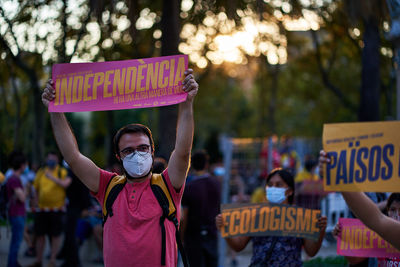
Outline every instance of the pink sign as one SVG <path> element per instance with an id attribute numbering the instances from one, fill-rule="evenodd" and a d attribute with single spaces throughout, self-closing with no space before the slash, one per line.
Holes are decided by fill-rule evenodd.
<path id="1" fill-rule="evenodd" d="M 378 234 L 371 230 L 367 227 L 358 219 L 340 218 L 339 221 L 342 227 L 341 233 L 337 241 L 337 254 L 345 256 L 368 257 L 390 258 L 391 257 L 400 257 L 400 251 L 396 249 L 391 245 L 380 237 Z"/>
<path id="2" fill-rule="evenodd" d="M 91 63 L 86 63 L 54 64 L 52 71 L 52 78 L 55 83 L 56 99 L 49 106 L 49 112 L 73 112 L 126 109 L 162 106 L 176 104 L 186 100 L 187 94 L 182 91 L 182 82 L 184 78 L 184 72 L 188 66 L 188 57 L 184 55 L 171 56 L 152 58 L 118 61 Z"/>

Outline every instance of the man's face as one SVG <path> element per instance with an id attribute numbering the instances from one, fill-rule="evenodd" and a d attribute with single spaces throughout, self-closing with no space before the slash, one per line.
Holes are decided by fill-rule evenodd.
<path id="1" fill-rule="evenodd" d="M 58 156 L 54 154 L 48 154 L 47 158 L 46 159 L 46 165 L 51 169 L 55 168 L 56 164 L 57 166 L 59 162 Z"/>
<path id="2" fill-rule="evenodd" d="M 149 152 L 153 155 L 153 151 L 151 151 L 151 148 L 150 141 L 147 135 L 140 133 L 127 133 L 123 135 L 122 135 L 119 141 L 118 148 L 119 146 L 119 152 L 117 156 L 117 158 L 123 160 L 125 156 L 135 151 Z"/>

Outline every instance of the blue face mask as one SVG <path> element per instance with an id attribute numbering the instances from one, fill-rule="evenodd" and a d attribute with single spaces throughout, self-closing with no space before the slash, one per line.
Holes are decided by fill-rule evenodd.
<path id="1" fill-rule="evenodd" d="M 267 199 L 270 203 L 279 204 L 283 202 L 286 198 L 285 191 L 286 193 L 286 188 L 272 187 L 267 187 L 266 189 L 266 193 Z"/>
<path id="2" fill-rule="evenodd" d="M 25 175 L 27 175 L 29 172 L 29 168 L 27 165 L 22 174 Z"/>
<path id="3" fill-rule="evenodd" d="M 219 176 L 223 176 L 225 173 L 225 169 L 222 167 L 216 167 L 214 170 L 214 175 Z"/>
<path id="4" fill-rule="evenodd" d="M 47 160 L 46 165 L 51 169 L 55 168 L 57 164 L 58 163 L 54 160 Z"/>

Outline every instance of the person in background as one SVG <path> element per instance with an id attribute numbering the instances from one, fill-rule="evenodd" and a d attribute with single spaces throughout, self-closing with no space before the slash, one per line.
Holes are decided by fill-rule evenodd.
<path id="1" fill-rule="evenodd" d="M 384 214 L 388 216 L 392 219 L 397 221 L 400 222 L 400 193 L 392 193 L 389 197 L 387 201 L 387 204 L 384 211 Z M 393 257 L 391 258 L 378 258 L 378 267 L 400 266 L 400 257 Z"/>
<path id="2" fill-rule="evenodd" d="M 297 151 L 293 148 L 293 139 L 289 136 L 285 135 L 281 137 L 281 149 L 280 153 L 281 157 L 281 167 L 285 169 L 290 171 L 294 176 L 296 175 L 299 163 Z"/>
<path id="3" fill-rule="evenodd" d="M 153 169 L 153 173 L 161 174 L 166 168 L 168 164 L 167 165 L 167 161 L 163 158 L 161 157 L 156 157 L 154 158 Z"/>
<path id="4" fill-rule="evenodd" d="M 384 210 L 384 214 L 397 221 L 400 221 L 400 193 L 392 193 L 387 200 L 387 204 Z M 378 267 L 400 266 L 400 257 L 393 257 L 391 258 L 378 258 L 377 265 Z M 377 266 L 375 265 L 368 265 L 368 258 L 356 257 L 352 257 L 344 256 L 348 261 L 350 265 L 348 266 L 358 266 L 356 267 L 365 266 Z M 337 240 L 337 237 L 341 235 L 342 227 L 340 223 L 337 223 L 333 231 L 333 235 Z"/>
<path id="5" fill-rule="evenodd" d="M 277 147 L 277 143 L 278 137 L 275 135 L 269 138 L 269 139 L 265 139 L 262 144 L 262 147 L 259 155 L 261 172 L 259 176 L 260 180 L 265 181 L 265 180 L 268 175 L 272 170 L 273 169 L 282 167 L 281 166 L 281 156 L 279 151 Z M 269 155 L 270 150 L 273 158 L 269 159 Z M 271 166 L 267 166 L 270 159 L 271 163 Z M 270 138 L 272 142 L 269 142 L 269 140 Z M 271 145 L 271 150 L 270 148 L 270 143 Z"/>
<path id="6" fill-rule="evenodd" d="M 72 180 L 67 174 L 67 170 L 59 165 L 59 158 L 56 152 L 48 152 L 46 159 L 46 166 L 38 170 L 34 182 L 34 186 L 37 196 L 37 207 L 34 220 L 34 229 L 36 236 L 36 261 L 30 266 L 35 267 L 42 266 L 42 261 L 45 244 L 45 235 L 48 235 L 51 239 L 51 252 L 50 261 L 48 266 L 55 266 L 56 256 L 60 246 L 61 240 L 61 236 L 63 229 L 63 218 L 66 208 L 66 189 L 70 184 Z"/>
<path id="7" fill-rule="evenodd" d="M 295 177 L 295 182 L 297 191 L 296 198 L 296 202 L 298 206 L 306 208 L 315 209 L 320 209 L 320 202 L 323 197 L 327 194 L 323 188 L 323 181 L 319 177 L 316 171 L 318 165 L 318 161 L 311 155 L 307 155 L 304 164 L 304 169 L 297 173 Z"/>
<path id="8" fill-rule="evenodd" d="M 34 232 L 33 219 L 35 207 L 34 208 L 35 202 L 35 190 L 33 186 L 33 183 L 36 176 L 36 170 L 37 172 L 36 164 L 30 164 L 30 166 L 25 169 L 23 174 L 21 175 L 23 184 L 26 180 L 24 187 L 27 193 L 26 200 L 27 222 L 25 225 L 24 236 L 24 240 L 27 245 L 27 248 L 24 255 L 28 257 L 35 257 L 36 253 L 35 245 L 36 239 Z"/>
<path id="9" fill-rule="evenodd" d="M 11 226 L 12 235 L 10 243 L 7 267 L 16 267 L 21 265 L 17 261 L 18 253 L 23 237 L 26 214 L 25 203 L 26 197 L 26 193 L 22 184 L 21 175 L 26 167 L 27 163 L 25 156 L 20 152 L 14 151 L 10 156 L 11 167 L 13 171 L 11 175 L 7 180 L 6 184 L 6 188 L 9 206 L 8 209 L 8 213 L 9 219 Z"/>
<path id="10" fill-rule="evenodd" d="M 0 184 L 2 184 L 5 180 L 5 176 L 0 170 Z"/>
<path id="11" fill-rule="evenodd" d="M 63 246 L 57 257 L 65 259 L 62 266 L 67 267 L 80 267 L 80 260 L 78 250 L 78 243 L 76 237 L 77 222 L 81 215 L 82 211 L 86 209 L 90 206 L 90 202 L 89 191 L 76 176 L 71 170 L 66 162 L 64 160 L 63 165 L 68 171 L 68 175 L 71 179 L 71 183 L 66 190 L 66 194 L 68 201 L 67 207 L 65 228 L 64 231 L 65 233 Z"/>
<path id="12" fill-rule="evenodd" d="M 342 196 L 351 210 L 356 216 L 359 219 L 368 227 L 372 230 L 379 234 L 382 238 L 388 242 L 396 248 L 400 250 L 400 221 L 395 220 L 383 214 L 377 205 L 362 192 L 342 192 Z M 320 151 L 320 155 L 319 162 L 322 170 L 322 165 L 330 162 L 325 151 Z"/>
<path id="13" fill-rule="evenodd" d="M 82 211 L 81 218 L 78 219 L 77 227 L 76 232 L 78 246 L 82 246 L 85 240 L 87 240 L 92 235 L 94 239 L 98 249 L 101 254 L 103 247 L 103 237 L 102 214 L 102 209 L 100 205 L 95 198 L 89 195 L 89 202 L 90 204 L 88 208 Z M 100 254 L 100 256 L 96 256 L 93 260 L 93 262 L 98 263 L 103 263 L 103 258 Z"/>
<path id="14" fill-rule="evenodd" d="M 244 249 L 251 239 L 253 243 L 253 254 L 251 260 L 250 266 L 302 266 L 301 255 L 302 246 L 309 257 L 311 257 L 317 254 L 321 246 L 324 237 L 327 224 L 327 217 L 321 216 L 318 220 L 318 225 L 320 229 L 319 239 L 316 241 L 302 238 L 283 236 L 258 236 L 254 237 L 246 236 L 238 236 L 225 238 L 229 246 L 233 249 L 238 252 Z M 281 169 L 275 169 L 268 175 L 267 179 L 266 194 L 268 203 L 281 204 L 294 205 L 294 200 L 295 188 L 293 175 L 288 171 Z M 216 217 L 216 224 L 218 229 L 224 228 L 225 223 L 221 214 Z"/>
<path id="15" fill-rule="evenodd" d="M 188 183 L 184 192 L 182 201 L 183 211 L 182 231 L 184 243 L 190 265 L 193 267 L 213 267 L 218 265 L 218 239 L 216 226 L 214 220 L 215 216 L 220 213 L 221 187 L 220 182 L 208 172 L 209 162 L 209 157 L 206 151 L 201 150 L 194 153 L 191 158 L 192 176 L 192 180 Z"/>

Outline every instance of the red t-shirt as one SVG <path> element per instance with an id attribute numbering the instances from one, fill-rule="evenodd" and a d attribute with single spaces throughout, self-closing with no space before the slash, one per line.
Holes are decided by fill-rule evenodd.
<path id="1" fill-rule="evenodd" d="M 9 205 L 8 212 L 8 213 L 10 217 L 21 216 L 25 216 L 26 214 L 25 203 L 18 200 L 15 193 L 15 189 L 20 188 L 23 190 L 23 186 L 19 176 L 13 175 L 7 180 L 6 184 L 8 200 Z"/>
<path id="2" fill-rule="evenodd" d="M 113 205 L 113 216 L 108 218 L 104 226 L 103 241 L 103 245 L 104 263 L 106 267 L 123 266 L 161 266 L 161 228 L 159 222 L 162 212 L 161 208 L 150 186 L 150 179 L 140 183 L 127 183 L 119 194 Z M 175 236 L 175 227 L 173 223 L 167 219 L 165 220 L 166 238 L 166 266 L 177 266 L 177 248 Z M 166 179 L 168 187 L 177 209 L 177 218 L 180 218 L 180 207 L 184 186 L 177 192 L 172 185 L 168 173 L 168 168 L 163 173 Z M 109 181 L 114 174 L 100 169 L 100 175 L 99 192 L 95 196 L 101 205 L 103 205 L 105 191 Z"/>

